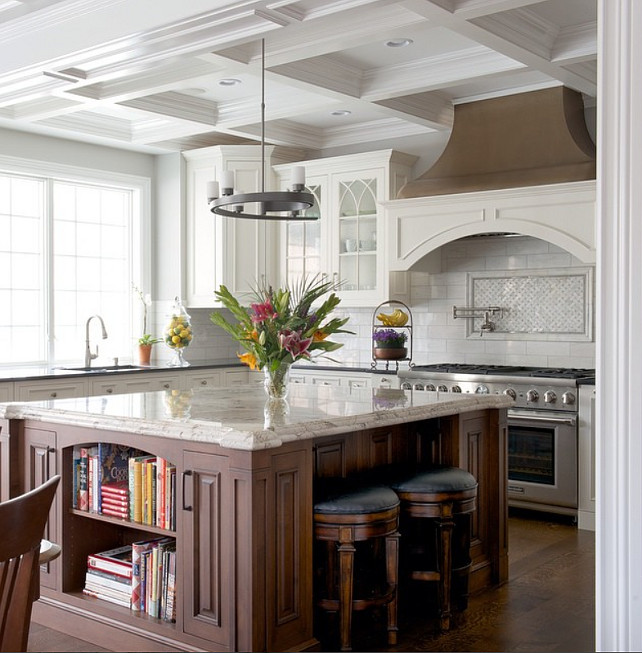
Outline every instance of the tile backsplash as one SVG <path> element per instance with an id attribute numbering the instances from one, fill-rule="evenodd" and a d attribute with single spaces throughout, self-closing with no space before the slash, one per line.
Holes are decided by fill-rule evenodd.
<path id="1" fill-rule="evenodd" d="M 595 364 L 595 346 L 592 327 L 594 298 L 593 271 L 566 251 L 544 241 L 526 236 L 480 237 L 457 240 L 441 248 L 441 271 L 437 273 L 410 271 L 411 295 L 408 304 L 412 314 L 412 357 L 415 364 L 446 362 L 592 368 Z M 192 317 L 194 341 L 184 354 L 187 360 L 236 362 L 236 342 L 208 320 L 212 309 L 187 308 Z M 340 308 L 336 315 L 351 317 L 347 326 L 355 335 L 336 336 L 345 346 L 331 355 L 336 361 L 370 367 L 373 312 L 374 308 Z M 469 306 L 472 289 L 475 302 L 494 284 L 501 284 L 502 299 L 492 302 L 508 309 L 505 316 L 512 315 L 513 323 L 496 321 L 497 332 L 479 337 L 479 320 L 453 319 L 452 306 Z M 156 346 L 156 362 L 161 363 L 169 359 L 172 352 L 165 346 Z M 163 319 L 171 307 L 171 301 L 155 307 L 155 315 Z M 550 334 L 541 331 L 547 318 L 554 323 Z M 475 288 L 475 280 L 501 280 L 487 283 L 487 287 Z M 493 294 L 485 294 L 483 301 L 490 300 Z M 518 324 L 520 333 L 511 333 Z"/>

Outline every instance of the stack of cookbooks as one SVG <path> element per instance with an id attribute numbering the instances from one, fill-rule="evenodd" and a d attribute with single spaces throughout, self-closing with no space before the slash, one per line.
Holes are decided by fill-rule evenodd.
<path id="1" fill-rule="evenodd" d="M 87 561 L 87 569 L 85 583 L 84 594 L 125 607 L 130 608 L 132 595 L 132 575 L 133 571 L 132 558 L 132 545 L 124 546 L 89 555 Z"/>

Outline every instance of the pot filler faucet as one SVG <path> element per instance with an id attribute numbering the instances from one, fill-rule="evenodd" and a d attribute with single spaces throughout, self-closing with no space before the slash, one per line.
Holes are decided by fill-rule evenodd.
<path id="1" fill-rule="evenodd" d="M 90 367 L 92 360 L 97 358 L 99 350 L 97 344 L 96 347 L 95 353 L 92 353 L 91 350 L 89 334 L 89 329 L 90 323 L 93 318 L 96 318 L 100 321 L 102 330 L 102 339 L 106 339 L 108 336 L 105 326 L 104 322 L 101 316 L 97 315 L 93 315 L 88 318 L 86 325 L 86 339 L 85 362 L 85 367 Z"/>

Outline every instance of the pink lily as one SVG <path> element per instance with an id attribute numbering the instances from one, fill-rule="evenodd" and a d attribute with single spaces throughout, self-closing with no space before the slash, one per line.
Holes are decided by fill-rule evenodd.
<path id="1" fill-rule="evenodd" d="M 279 333 L 279 343 L 292 357 L 295 360 L 300 357 L 309 357 L 307 351 L 313 339 L 311 338 L 301 338 L 300 332 L 288 330 L 284 330 Z"/>
<path id="2" fill-rule="evenodd" d="M 251 316 L 252 322 L 257 323 L 263 322 L 270 319 L 274 319 L 279 316 L 275 311 L 269 299 L 262 303 L 254 303 L 250 305 L 253 315 Z"/>

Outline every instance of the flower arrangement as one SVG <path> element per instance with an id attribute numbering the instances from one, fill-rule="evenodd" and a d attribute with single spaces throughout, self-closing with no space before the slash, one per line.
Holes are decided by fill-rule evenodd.
<path id="1" fill-rule="evenodd" d="M 373 332 L 372 338 L 378 348 L 403 348 L 409 335 L 404 331 L 398 331 L 394 329 L 378 329 Z"/>
<path id="2" fill-rule="evenodd" d="M 292 287 L 275 289 L 271 286 L 262 284 L 253 290 L 254 301 L 247 307 L 241 305 L 225 286 L 221 285 L 215 296 L 231 313 L 238 323 L 231 323 L 219 312 L 211 313 L 210 320 L 231 335 L 246 351 L 242 354 L 237 354 L 242 362 L 252 369 L 267 369 L 269 373 L 275 373 L 284 365 L 289 365 L 298 360 L 312 360 L 316 351 L 321 356 L 340 348 L 343 344 L 327 340 L 330 335 L 338 333 L 353 333 L 342 328 L 350 318 L 329 318 L 332 312 L 340 302 L 340 298 L 333 292 L 340 286 L 318 275 L 310 279 L 304 278 Z M 331 293 L 318 306 L 312 307 L 327 293 Z"/>

